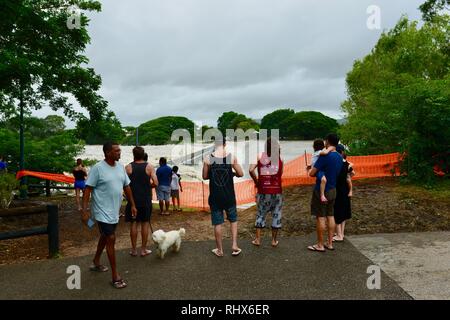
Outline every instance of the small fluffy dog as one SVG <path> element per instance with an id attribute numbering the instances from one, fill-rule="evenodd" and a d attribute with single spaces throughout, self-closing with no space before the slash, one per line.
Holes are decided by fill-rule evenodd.
<path id="1" fill-rule="evenodd" d="M 157 244 L 157 254 L 162 260 L 170 246 L 174 252 L 178 252 L 180 250 L 181 242 L 181 236 L 185 235 L 185 228 L 181 228 L 177 230 L 166 232 L 160 229 L 152 233 L 152 237 L 153 241 Z"/>

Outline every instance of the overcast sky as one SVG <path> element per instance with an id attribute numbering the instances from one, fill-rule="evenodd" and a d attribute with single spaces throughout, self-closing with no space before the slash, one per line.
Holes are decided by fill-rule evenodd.
<path id="1" fill-rule="evenodd" d="M 223 111 L 236 111 L 257 119 L 280 107 L 290 107 L 296 110 L 316 110 L 335 118 L 341 118 L 340 104 L 345 98 L 345 77 L 355 60 L 368 54 L 378 39 L 382 31 L 393 27 L 403 13 L 412 19 L 420 19 L 418 7 L 424 0 L 169 0 L 129 0 L 125 1 L 103 0 L 102 12 L 90 14 L 91 19 L 89 31 L 93 40 L 86 53 L 90 60 L 90 64 L 103 79 L 102 94 L 123 125 L 136 125 L 159 116 L 178 115 L 213 126 Z M 366 26 L 369 15 L 366 8 L 376 4 L 381 10 L 381 30 L 371 30 Z M 51 113 L 46 108 L 35 114 L 42 116 Z"/>

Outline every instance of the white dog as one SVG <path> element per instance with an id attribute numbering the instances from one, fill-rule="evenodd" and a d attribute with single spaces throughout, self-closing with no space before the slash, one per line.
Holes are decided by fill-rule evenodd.
<path id="1" fill-rule="evenodd" d="M 181 243 L 181 236 L 185 235 L 185 228 L 181 228 L 175 231 L 165 232 L 161 229 L 153 232 L 152 237 L 153 241 L 157 244 L 157 255 L 162 259 L 163 259 L 168 249 L 172 246 L 173 251 L 177 253 L 180 249 Z"/>

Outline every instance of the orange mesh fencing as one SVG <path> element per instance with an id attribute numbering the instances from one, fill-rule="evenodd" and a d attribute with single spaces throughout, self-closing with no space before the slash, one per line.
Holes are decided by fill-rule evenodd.
<path id="1" fill-rule="evenodd" d="M 356 174 L 353 179 L 373 178 L 391 176 L 400 174 L 398 167 L 400 156 L 397 152 L 392 154 L 365 156 L 350 156 L 346 159 L 352 163 Z M 285 162 L 282 179 L 283 187 L 298 185 L 313 185 L 315 182 L 315 178 L 309 177 L 307 171 L 306 166 L 311 164 L 312 154 L 306 154 L 306 162 L 305 155 L 300 156 L 286 163 Z M 208 210 L 209 186 L 207 182 L 187 182 L 182 182 L 183 192 L 180 192 L 180 202 L 181 206 L 200 210 Z M 253 181 L 251 179 L 234 183 L 237 205 L 243 205 L 255 202 L 256 188 Z M 152 199 L 156 199 L 155 191 Z"/>
<path id="2" fill-rule="evenodd" d="M 356 174 L 353 179 L 375 178 L 388 176 L 399 175 L 399 171 L 400 153 L 390 153 L 392 154 L 361 156 L 350 156 L 346 159 L 352 163 Z M 315 183 L 315 178 L 309 177 L 307 171 L 306 166 L 311 164 L 312 154 L 306 154 L 298 157 L 284 164 L 282 180 L 283 187 L 298 185 L 311 185 Z M 207 182 L 196 182 L 182 181 L 183 192 L 180 192 L 180 206 L 200 210 L 208 210 L 209 186 Z M 234 183 L 237 205 L 243 205 L 255 202 L 256 189 L 253 181 L 251 179 Z M 74 178 L 66 175 L 27 171 L 19 171 L 17 174 L 17 179 L 27 175 L 37 177 L 43 179 L 56 181 L 66 183 L 74 183 Z M 152 197 L 156 201 L 156 195 L 154 190 Z"/>

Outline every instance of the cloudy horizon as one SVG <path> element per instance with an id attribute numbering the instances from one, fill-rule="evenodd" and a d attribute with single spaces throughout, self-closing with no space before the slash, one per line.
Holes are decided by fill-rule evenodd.
<path id="1" fill-rule="evenodd" d="M 89 13 L 91 42 L 86 52 L 91 67 L 102 77 L 103 83 L 100 93 L 109 103 L 109 109 L 115 112 L 123 126 L 135 126 L 150 119 L 169 115 L 184 116 L 207 125 L 216 125 L 217 118 L 225 111 L 237 111 L 257 120 L 277 108 L 291 108 L 297 111 L 315 110 L 337 119 L 344 117 L 340 109 L 341 102 L 346 98 L 345 77 L 352 67 L 354 61 L 367 55 L 376 43 L 382 32 L 393 27 L 403 14 L 414 20 L 420 19 L 419 6 L 424 0 L 400 0 L 392 1 L 356 0 L 324 1 L 319 4 L 313 0 L 168 0 L 136 0 L 132 1 L 102 1 L 102 13 Z M 371 30 L 366 25 L 369 15 L 366 11 L 371 4 L 381 8 L 381 30 Z M 33 113 L 39 117 L 55 113 L 45 108 Z"/>

